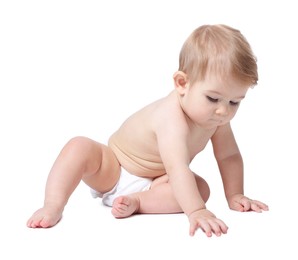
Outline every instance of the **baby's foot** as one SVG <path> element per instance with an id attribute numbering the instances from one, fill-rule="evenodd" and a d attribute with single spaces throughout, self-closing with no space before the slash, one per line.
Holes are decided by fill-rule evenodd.
<path id="1" fill-rule="evenodd" d="M 43 207 L 35 212 L 32 216 L 27 222 L 27 226 L 30 228 L 48 228 L 53 226 L 57 224 L 61 218 L 62 216 L 62 211 L 55 210 L 46 208 L 47 207 Z"/>
<path id="2" fill-rule="evenodd" d="M 135 197 L 125 196 L 121 196 L 117 198 L 116 198 L 113 203 L 112 213 L 115 218 L 123 218 L 128 217 L 137 212 L 139 208 L 139 203 L 140 205 L 139 199 Z"/>

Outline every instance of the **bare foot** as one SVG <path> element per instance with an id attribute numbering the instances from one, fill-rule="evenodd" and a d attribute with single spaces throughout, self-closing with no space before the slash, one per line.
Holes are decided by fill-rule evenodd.
<path id="1" fill-rule="evenodd" d="M 32 228 L 48 228 L 53 226 L 57 224 L 61 218 L 62 216 L 62 211 L 52 210 L 54 209 L 43 207 L 36 211 L 27 222 L 27 227 Z"/>
<path id="2" fill-rule="evenodd" d="M 121 196 L 117 198 L 116 198 L 113 203 L 112 213 L 115 218 L 123 218 L 128 217 L 135 213 L 136 213 L 139 208 L 140 203 L 138 199 L 139 198 L 127 196 Z"/>

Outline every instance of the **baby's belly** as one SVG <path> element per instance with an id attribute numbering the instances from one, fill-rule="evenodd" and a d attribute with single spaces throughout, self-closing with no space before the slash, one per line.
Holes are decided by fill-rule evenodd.
<path id="1" fill-rule="evenodd" d="M 113 151 L 122 167 L 130 173 L 141 177 L 154 178 L 165 174 L 165 171 L 163 163 L 161 162 L 148 157 L 148 158 L 145 159 L 129 153 L 124 152 L 124 151 L 117 146 L 114 142 L 110 140 L 109 142 L 109 146 Z"/>

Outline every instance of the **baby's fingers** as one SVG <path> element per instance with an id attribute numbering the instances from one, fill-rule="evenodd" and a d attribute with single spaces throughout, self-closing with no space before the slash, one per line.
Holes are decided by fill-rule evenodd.
<path id="1" fill-rule="evenodd" d="M 243 198 L 241 202 L 241 203 L 243 207 L 243 211 L 249 211 L 251 209 L 252 203 L 251 204 L 252 201 L 248 199 L 244 198 Z"/>
<path id="2" fill-rule="evenodd" d="M 200 223 L 191 224 L 190 229 L 190 235 L 193 236 L 198 228 L 202 228 L 200 229 L 205 233 L 207 237 L 211 237 L 213 232 L 216 236 L 221 236 L 221 234 L 226 234 L 228 229 L 228 228 L 224 222 L 218 219 L 214 220 L 201 220 Z"/>
<path id="3" fill-rule="evenodd" d="M 213 233 L 217 236 L 219 237 L 220 236 L 227 233 L 228 229 L 227 225 L 222 221 L 218 219 L 215 220 L 210 222 L 209 221 L 210 228 L 211 226 L 212 233 Z"/>
<path id="4" fill-rule="evenodd" d="M 267 205 L 261 202 L 260 201 L 247 199 L 246 198 L 241 201 L 241 202 L 244 211 L 249 211 L 251 210 L 257 212 L 262 212 L 262 210 L 267 210 L 269 209 Z"/>
<path id="5" fill-rule="evenodd" d="M 191 222 L 190 225 L 190 230 L 189 232 L 190 236 L 194 236 L 195 233 L 198 228 L 201 228 L 204 233 L 209 237 L 213 236 L 212 235 L 212 231 L 210 226 L 206 220 L 202 220 L 199 222 Z"/>
<path id="6" fill-rule="evenodd" d="M 220 236 L 222 234 L 226 234 L 228 230 L 228 226 L 221 220 L 220 219 L 216 219 L 216 223 L 215 221 L 211 226 L 212 226 L 212 229 L 215 234 L 215 235 Z"/>
<path id="7" fill-rule="evenodd" d="M 268 205 L 265 204 L 259 201 L 255 200 L 254 199 L 251 203 L 251 209 L 256 212 L 262 212 L 262 210 L 266 211 L 270 210 L 269 209 Z"/>
<path id="8" fill-rule="evenodd" d="M 194 236 L 194 235 L 196 231 L 199 227 L 200 226 L 199 223 L 195 222 L 191 222 L 190 225 L 189 234 L 190 236 Z"/>

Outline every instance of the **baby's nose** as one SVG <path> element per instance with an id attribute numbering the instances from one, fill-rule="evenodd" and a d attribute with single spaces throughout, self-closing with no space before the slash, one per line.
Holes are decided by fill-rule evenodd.
<path id="1" fill-rule="evenodd" d="M 218 106 L 216 110 L 216 114 L 222 116 L 227 116 L 229 113 L 229 107 L 228 109 L 227 105 L 223 105 L 223 104 L 219 106 Z"/>

